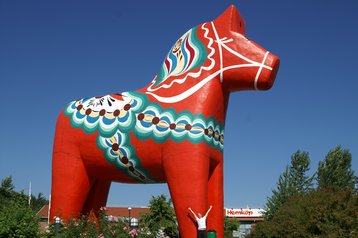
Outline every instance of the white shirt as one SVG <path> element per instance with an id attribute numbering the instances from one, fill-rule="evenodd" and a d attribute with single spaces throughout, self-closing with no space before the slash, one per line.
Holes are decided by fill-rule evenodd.
<path id="1" fill-rule="evenodd" d="M 198 226 L 198 230 L 206 230 L 206 217 L 201 217 L 203 218 L 198 218 L 196 219 L 197 221 Z"/>

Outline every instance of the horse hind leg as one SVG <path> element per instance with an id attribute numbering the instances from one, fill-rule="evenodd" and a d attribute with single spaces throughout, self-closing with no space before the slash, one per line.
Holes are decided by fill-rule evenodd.
<path id="1" fill-rule="evenodd" d="M 50 217 L 51 221 L 57 216 L 65 220 L 72 217 L 77 217 L 80 213 L 84 205 L 91 187 L 91 182 L 80 155 L 75 155 L 75 153 L 67 153 L 61 150 L 56 151 L 56 141 L 55 144 L 55 148 L 52 163 L 52 184 Z"/>
<path id="2" fill-rule="evenodd" d="M 83 214 L 89 214 L 92 210 L 98 217 L 98 213 L 101 208 L 106 206 L 108 195 L 110 189 L 111 183 L 111 181 L 105 180 L 96 179 L 92 184 L 91 188 L 81 212 Z"/>

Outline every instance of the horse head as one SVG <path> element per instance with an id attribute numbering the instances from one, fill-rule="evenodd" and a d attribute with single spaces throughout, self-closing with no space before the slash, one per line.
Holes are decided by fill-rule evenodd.
<path id="1" fill-rule="evenodd" d="M 267 90 L 271 88 L 274 82 L 279 66 L 279 58 L 245 36 L 245 29 L 246 25 L 244 20 L 238 11 L 234 6 L 230 6 L 226 11 L 211 23 L 215 36 L 215 41 L 217 45 L 219 55 L 220 67 L 220 79 L 223 83 L 223 87 L 230 92 L 241 90 Z"/>
<path id="2" fill-rule="evenodd" d="M 158 73 L 150 84 L 146 89 L 146 93 L 151 95 L 159 101 L 166 103 L 173 103 L 181 101 L 194 94 L 210 82 L 218 81 L 225 92 L 232 92 L 240 90 L 267 90 L 273 85 L 279 65 L 279 59 L 274 55 L 263 48 L 245 36 L 245 22 L 236 8 L 232 5 L 221 15 L 215 20 L 201 24 L 189 30 L 181 37 L 176 42 L 167 55 Z"/>

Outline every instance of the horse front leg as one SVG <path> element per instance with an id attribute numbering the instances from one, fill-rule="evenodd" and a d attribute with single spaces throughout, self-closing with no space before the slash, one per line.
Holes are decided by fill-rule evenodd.
<path id="1" fill-rule="evenodd" d="M 223 184 L 223 161 L 211 167 L 211 172 L 209 180 L 208 195 L 208 203 L 213 206 L 211 213 L 208 218 L 208 230 L 216 230 L 218 238 L 224 238 L 224 207 Z"/>
<path id="2" fill-rule="evenodd" d="M 197 151 L 193 148 L 185 152 L 175 153 L 175 150 L 165 155 L 164 154 L 163 164 L 166 177 L 178 221 L 181 237 L 186 238 L 192 238 L 197 237 L 197 226 L 196 221 L 190 213 L 188 209 L 189 207 L 197 213 L 200 213 L 204 215 L 208 208 L 208 185 L 209 163 L 209 158 L 208 154 Z"/>

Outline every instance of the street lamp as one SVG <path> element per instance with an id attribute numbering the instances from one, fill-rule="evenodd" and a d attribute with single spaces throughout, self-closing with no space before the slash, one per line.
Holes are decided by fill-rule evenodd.
<path id="1" fill-rule="evenodd" d="M 59 233 L 61 220 L 59 216 L 58 218 L 57 215 L 54 219 L 55 223 L 54 228 L 55 232 L 55 236 L 58 236 Z"/>
<path id="2" fill-rule="evenodd" d="M 130 207 L 128 207 L 128 219 L 129 217 L 128 221 L 129 229 L 130 227 L 131 223 L 130 225 L 131 219 L 131 212 L 132 208 Z"/>
<path id="3" fill-rule="evenodd" d="M 131 217 L 130 223 L 131 221 L 130 225 L 131 223 L 131 228 L 137 229 L 139 225 L 138 219 L 137 219 L 133 217 L 132 219 Z"/>

